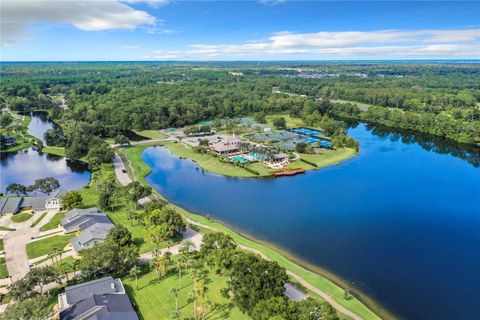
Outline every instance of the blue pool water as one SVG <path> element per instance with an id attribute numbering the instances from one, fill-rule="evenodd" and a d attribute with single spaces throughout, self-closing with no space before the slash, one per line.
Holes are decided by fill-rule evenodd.
<path id="1" fill-rule="evenodd" d="M 360 155 L 338 165 L 290 178 L 264 179 L 248 179 L 230 178 L 194 170 L 198 166 L 189 160 L 180 160 L 161 147 L 148 148 L 143 154 L 143 159 L 152 169 L 147 181 L 171 201 L 189 210 L 219 219 L 240 230 L 272 243 L 313 264 L 329 270 L 363 291 L 401 319 L 423 320 L 480 319 L 478 304 L 480 298 L 480 177 L 479 160 L 478 150 L 470 153 L 452 146 L 437 146 L 429 140 L 419 139 L 396 133 L 379 133 L 360 125 L 348 131 L 360 144 Z"/>
<path id="2" fill-rule="evenodd" d="M 246 158 L 242 156 L 236 155 L 238 156 L 235 156 L 231 157 L 232 160 L 239 163 L 247 163 L 249 160 Z"/>

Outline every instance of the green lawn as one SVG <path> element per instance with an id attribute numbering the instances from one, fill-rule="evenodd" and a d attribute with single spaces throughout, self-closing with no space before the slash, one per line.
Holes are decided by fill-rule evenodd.
<path id="1" fill-rule="evenodd" d="M 55 155 L 61 156 L 65 157 L 65 148 L 63 147 L 45 147 L 43 148 L 42 149 L 42 153 L 50 154 Z"/>
<path id="2" fill-rule="evenodd" d="M 40 231 L 46 231 L 54 229 L 58 227 L 62 218 L 64 217 L 65 213 L 66 212 L 57 212 L 51 220 L 41 227 L 40 226 Z"/>
<path id="3" fill-rule="evenodd" d="M 0 260 L 0 279 L 3 279 L 8 277 L 8 272 L 6 266 L 6 262 L 4 257 L 1 257 Z"/>
<path id="4" fill-rule="evenodd" d="M 0 238 L 0 251 L 3 251 L 4 249 L 4 245 L 3 240 L 4 239 Z"/>
<path id="5" fill-rule="evenodd" d="M 317 154 L 301 154 L 301 159 L 304 159 L 308 161 L 316 164 L 318 168 L 332 165 L 340 162 L 356 155 L 356 151 L 351 148 L 338 148 L 340 149 L 326 151 L 325 153 Z M 313 167 L 308 164 L 303 163 L 306 165 L 305 169 L 310 169 Z"/>
<path id="6" fill-rule="evenodd" d="M 31 259 L 39 257 L 49 253 L 55 248 L 63 249 L 68 244 L 71 239 L 75 237 L 75 234 L 71 234 L 67 235 L 58 235 L 47 238 L 33 242 L 27 244 L 26 249 L 28 258 Z"/>
<path id="7" fill-rule="evenodd" d="M 0 231 L 13 231 L 14 229 L 2 226 L 0 226 Z"/>
<path id="8" fill-rule="evenodd" d="M 136 134 L 147 138 L 154 139 L 162 139 L 166 137 L 166 135 L 162 133 L 158 130 L 143 130 L 141 131 L 133 130 Z"/>
<path id="9" fill-rule="evenodd" d="M 19 223 L 24 222 L 30 219 L 33 216 L 29 213 L 26 212 L 22 213 L 21 213 L 13 215 L 11 219 L 12 222 Z"/>
<path id="10" fill-rule="evenodd" d="M 46 216 L 48 212 L 43 212 L 45 213 L 42 213 L 40 217 L 39 217 L 32 223 L 32 227 L 34 227 L 39 223 L 40 223 L 42 219 Z"/>
<path id="11" fill-rule="evenodd" d="M 139 291 L 135 287 L 135 279 L 128 277 L 123 279 L 127 292 L 131 298 L 133 304 L 138 307 L 140 319 L 144 320 L 171 319 L 170 315 L 175 309 L 175 298 L 170 292 L 170 288 L 179 288 L 179 280 L 177 272 L 173 272 L 166 278 L 160 281 L 156 279 L 155 273 L 153 271 L 139 277 Z M 214 304 L 212 310 L 207 310 L 207 314 L 206 319 L 216 320 L 225 319 L 233 319 L 237 320 L 250 319 L 247 315 L 243 314 L 234 304 L 223 297 L 220 293 L 220 289 L 226 287 L 226 279 L 217 275 L 213 272 L 205 271 L 197 281 L 206 285 L 207 289 L 206 298 Z M 180 319 L 193 319 L 193 302 L 189 301 L 188 296 L 193 286 L 193 282 L 189 274 L 184 272 L 182 275 L 182 288 L 179 293 L 179 307 L 181 315 Z M 201 305 L 199 300 L 197 306 Z"/>

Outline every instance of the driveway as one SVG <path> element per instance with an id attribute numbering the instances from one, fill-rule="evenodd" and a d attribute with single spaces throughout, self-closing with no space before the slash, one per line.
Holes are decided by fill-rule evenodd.
<path id="1" fill-rule="evenodd" d="M 45 217 L 35 227 L 31 227 L 32 221 L 39 218 L 42 213 L 40 212 L 36 213 L 32 218 L 25 222 L 21 223 L 13 224 L 13 226 L 16 230 L 7 233 L 4 237 L 4 245 L 6 264 L 9 275 L 14 282 L 24 277 L 29 272 L 29 265 L 26 250 L 26 246 L 32 237 L 37 237 L 40 232 L 40 227 L 50 221 L 57 212 L 58 211 L 49 211 Z"/>

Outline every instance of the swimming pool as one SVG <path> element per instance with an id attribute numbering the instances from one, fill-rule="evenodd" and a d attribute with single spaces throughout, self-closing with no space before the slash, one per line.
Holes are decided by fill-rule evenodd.
<path id="1" fill-rule="evenodd" d="M 245 163 L 249 162 L 249 159 L 243 156 L 239 155 L 235 156 L 234 156 L 229 159 L 233 160 L 235 162 L 241 163 Z"/>

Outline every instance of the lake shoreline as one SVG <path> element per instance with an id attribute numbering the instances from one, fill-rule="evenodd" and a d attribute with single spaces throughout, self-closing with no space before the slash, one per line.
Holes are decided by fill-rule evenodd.
<path id="1" fill-rule="evenodd" d="M 167 202 L 196 222 L 215 225 L 220 228 L 223 232 L 231 234 L 235 238 L 239 238 L 257 246 L 263 247 L 268 251 L 273 252 L 288 264 L 303 271 L 302 273 L 312 273 L 309 276 L 317 277 L 328 282 L 338 290 L 337 294 L 343 295 L 344 287 L 352 291 L 353 300 L 358 300 L 359 303 L 370 312 L 374 313 L 377 318 L 388 320 L 396 319 L 397 318 L 367 295 L 346 281 L 323 268 L 311 264 L 305 260 L 301 259 L 284 249 L 278 247 L 269 242 L 256 238 L 250 234 L 219 219 L 212 220 L 201 214 L 194 213 L 172 202 L 152 186 L 154 193 L 161 199 Z M 165 148 L 175 157 L 194 162 L 192 159 L 187 159 L 181 158 L 172 152 L 165 146 L 159 143 L 154 143 L 151 145 L 145 145 L 134 148 L 130 147 L 129 153 L 123 153 L 131 163 L 135 171 L 142 173 L 139 175 L 129 170 L 129 174 L 137 177 L 139 181 L 147 185 L 151 186 L 146 179 L 153 169 L 142 160 L 142 153 L 148 148 L 161 146 Z M 313 285 L 323 291 L 326 290 L 317 284 Z M 135 154 L 133 162 L 132 158 L 132 153 Z M 229 177 L 232 178 L 243 178 L 241 177 Z"/>

